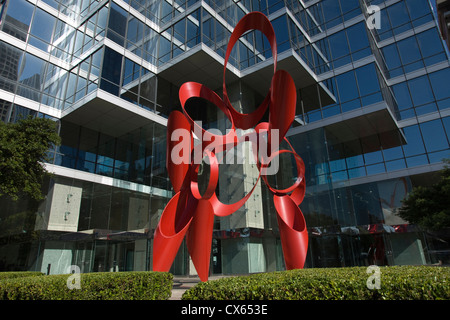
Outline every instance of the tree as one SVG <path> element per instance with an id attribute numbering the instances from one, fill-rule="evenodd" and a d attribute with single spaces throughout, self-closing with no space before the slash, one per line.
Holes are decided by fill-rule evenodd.
<path id="1" fill-rule="evenodd" d="M 403 205 L 399 211 L 399 216 L 410 223 L 415 224 L 427 230 L 435 231 L 450 227 L 450 168 L 446 165 L 442 171 L 440 180 L 435 184 L 429 187 L 422 187 L 424 186 L 415 187 L 405 200 L 403 200 Z M 449 165 L 450 160 L 443 160 Z"/>
<path id="2" fill-rule="evenodd" d="M 48 160 L 48 152 L 50 148 L 60 143 L 60 138 L 57 133 L 57 124 L 53 121 L 49 119 L 28 117 L 28 118 L 20 120 L 16 123 L 10 123 L 6 124 L 0 121 L 0 196 L 9 195 L 13 200 L 17 200 L 21 195 L 27 195 L 36 200 L 40 200 L 44 197 L 41 191 L 41 187 L 44 177 L 49 174 L 44 168 L 43 163 Z"/>

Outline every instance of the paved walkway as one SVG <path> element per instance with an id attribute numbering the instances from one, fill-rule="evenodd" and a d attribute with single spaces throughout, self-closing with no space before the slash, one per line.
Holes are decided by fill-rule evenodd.
<path id="1" fill-rule="evenodd" d="M 181 298 L 184 292 L 190 288 L 196 285 L 201 280 L 197 277 L 174 277 L 173 282 L 172 294 L 171 298 L 168 299 L 171 300 L 181 300 Z"/>
<path id="2" fill-rule="evenodd" d="M 184 277 L 174 276 L 173 283 L 172 294 L 171 298 L 168 299 L 171 300 L 181 300 L 181 298 L 184 292 L 195 285 L 200 282 L 200 280 L 198 276 L 190 277 Z M 210 275 L 209 280 L 214 280 L 225 277 L 223 276 L 211 276 Z"/>

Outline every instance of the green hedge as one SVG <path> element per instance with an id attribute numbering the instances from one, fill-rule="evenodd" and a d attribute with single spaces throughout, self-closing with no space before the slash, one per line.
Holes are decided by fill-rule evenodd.
<path id="1" fill-rule="evenodd" d="M 9 279 L 27 277 L 31 277 L 42 276 L 45 274 L 40 272 L 26 271 L 12 271 L 10 272 L 0 272 L 0 281 L 2 280 Z"/>
<path id="2" fill-rule="evenodd" d="M 4 280 L 0 281 L 0 299 L 3 300 L 161 300 L 168 299 L 171 295 L 171 291 L 173 283 L 173 277 L 171 273 L 153 272 L 128 272 L 108 273 L 94 273 L 80 274 L 80 289 L 75 289 L 70 290 L 66 284 L 70 275 L 54 275 L 39 277 L 27 277 Z"/>
<path id="3" fill-rule="evenodd" d="M 395 266 L 393 267 L 380 267 L 380 289 L 368 289 L 366 284 L 370 274 L 366 273 L 367 267 L 315 269 L 294 270 L 237 277 L 230 277 L 198 284 L 185 292 L 182 297 L 183 300 L 256 300 L 261 299 L 272 300 L 421 300 L 450 299 L 450 268 L 426 266 L 417 267 L 405 266 Z"/>

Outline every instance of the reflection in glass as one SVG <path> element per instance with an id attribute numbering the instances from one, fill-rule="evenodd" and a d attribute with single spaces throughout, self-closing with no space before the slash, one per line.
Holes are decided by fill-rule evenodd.
<path id="1" fill-rule="evenodd" d="M 436 120 L 427 122 L 419 124 L 421 129 L 427 152 L 431 152 L 436 151 L 447 149 L 449 148 L 449 144 L 444 131 L 441 119 Z"/>

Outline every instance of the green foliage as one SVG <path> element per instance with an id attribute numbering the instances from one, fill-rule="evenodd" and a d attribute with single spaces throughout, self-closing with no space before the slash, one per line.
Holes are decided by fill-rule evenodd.
<path id="1" fill-rule="evenodd" d="M 44 274 L 40 272 L 26 271 L 13 271 L 9 272 L 0 272 L 0 280 L 11 279 L 25 277 L 30 277 L 43 276 Z"/>
<path id="2" fill-rule="evenodd" d="M 442 171 L 440 181 L 428 188 L 420 186 L 413 189 L 413 190 L 403 202 L 403 206 L 399 211 L 399 216 L 410 223 L 415 224 L 427 230 L 431 230 L 435 231 L 444 229 L 450 227 L 450 169 L 447 165 Z M 449 159 L 444 161 L 449 164 Z"/>
<path id="3" fill-rule="evenodd" d="M 60 138 L 57 133 L 57 124 L 53 121 L 49 119 L 28 117 L 15 123 L 4 124 L 0 121 L 0 196 L 5 195 L 10 195 L 12 199 L 17 200 L 21 194 L 25 194 L 36 200 L 42 199 L 41 185 L 47 172 L 41 164 L 47 160 L 47 152 L 52 146 L 60 144 Z"/>
<path id="4" fill-rule="evenodd" d="M 3 280 L 0 281 L 0 300 L 161 300 L 168 299 L 171 295 L 171 291 L 173 283 L 173 275 L 169 273 L 155 272 L 131 272 L 105 273 L 94 273 L 80 274 L 80 289 L 74 289 L 70 290 L 67 286 L 67 281 L 70 275 L 56 275 L 37 277 L 26 277 Z"/>
<path id="5" fill-rule="evenodd" d="M 366 283 L 371 274 L 366 273 L 367 267 L 312 269 L 295 270 L 251 275 L 250 276 L 230 277 L 198 284 L 185 292 L 182 297 L 183 300 L 414 300 L 418 299 L 423 300 L 450 299 L 450 268 L 426 266 L 415 267 L 407 266 L 396 266 L 392 267 L 380 267 L 381 274 L 380 278 L 381 284 L 381 289 L 368 289 Z"/>

